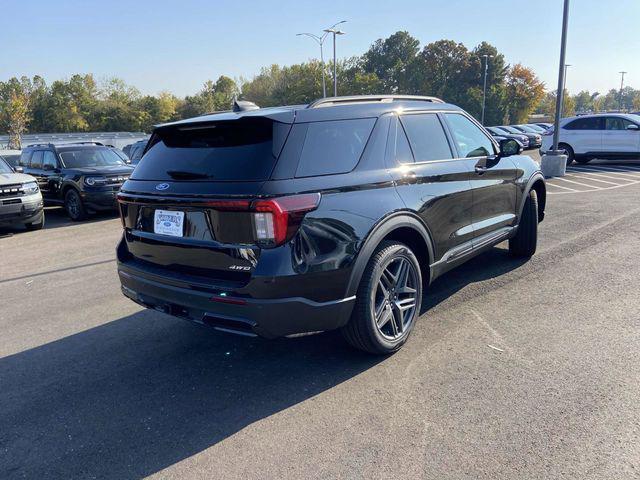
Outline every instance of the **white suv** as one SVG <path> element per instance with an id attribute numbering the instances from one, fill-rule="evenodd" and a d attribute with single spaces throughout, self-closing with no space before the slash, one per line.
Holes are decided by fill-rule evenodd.
<path id="1" fill-rule="evenodd" d="M 632 114 L 615 114 L 599 114 L 565 118 L 560 121 L 560 132 L 558 148 L 566 150 L 568 157 L 567 164 L 571 164 L 575 160 L 580 163 L 586 163 L 595 158 L 611 159 L 640 158 L 640 116 Z M 552 150 L 553 138 L 553 127 L 543 135 L 541 152 Z"/>

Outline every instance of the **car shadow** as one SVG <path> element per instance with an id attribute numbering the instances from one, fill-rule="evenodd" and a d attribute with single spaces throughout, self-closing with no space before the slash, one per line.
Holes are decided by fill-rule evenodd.
<path id="1" fill-rule="evenodd" d="M 439 277 L 425 291 L 422 302 L 421 315 L 433 308 L 468 285 L 498 277 L 518 268 L 526 263 L 528 259 L 511 257 L 505 243 L 494 247 Z"/>
<path id="2" fill-rule="evenodd" d="M 251 424 L 319 394 L 365 371 L 385 359 L 353 351 L 333 332 L 295 338 L 269 341 L 219 334 L 207 328 L 174 319 L 154 311 L 145 310 L 80 333 L 0 359 L 0 478 L 142 478 L 207 449 Z"/>
<path id="3" fill-rule="evenodd" d="M 81 224 L 94 223 L 118 218 L 118 212 L 114 210 L 102 211 L 90 214 L 87 219 L 80 222 L 73 221 L 68 216 L 64 208 L 60 207 L 45 207 L 45 224 L 44 229 L 51 229 Z"/>
<path id="4" fill-rule="evenodd" d="M 102 211 L 90 214 L 88 218 L 81 222 L 75 222 L 68 217 L 63 207 L 45 207 L 45 224 L 44 229 L 52 229 L 85 223 L 92 223 L 116 219 L 118 215 L 117 211 Z M 15 226 L 9 225 L 7 226 L 0 226 L 0 238 L 7 237 L 29 231 L 22 225 Z"/>

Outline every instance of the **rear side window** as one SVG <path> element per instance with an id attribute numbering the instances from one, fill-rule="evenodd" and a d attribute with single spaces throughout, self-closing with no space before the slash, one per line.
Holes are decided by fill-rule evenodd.
<path id="1" fill-rule="evenodd" d="M 376 120 L 375 118 L 316 122 L 307 124 L 307 130 L 296 173 L 296 177 L 301 177 L 345 173 L 351 171 L 357 164 L 363 152 Z"/>
<path id="2" fill-rule="evenodd" d="M 579 118 L 570 122 L 562 128 L 568 130 L 602 130 L 602 122 L 600 117 L 589 117 L 587 118 Z"/>
<path id="3" fill-rule="evenodd" d="M 459 156 L 463 158 L 469 158 L 493 155 L 495 153 L 493 143 L 487 135 L 474 123 L 462 114 L 451 114 L 447 113 L 446 116 L 450 126 L 451 133 L 457 146 Z"/>
<path id="4" fill-rule="evenodd" d="M 418 114 L 414 115 L 405 115 L 400 118 L 404 126 L 414 153 L 415 161 L 419 162 L 432 160 L 451 159 L 452 155 L 450 147 L 441 123 L 436 114 Z"/>
<path id="5" fill-rule="evenodd" d="M 149 149 L 137 165 L 131 178 L 138 180 L 162 180 L 259 181 L 268 179 L 272 171 L 291 125 L 259 117 L 204 124 L 187 124 L 162 128 L 156 131 L 149 144 Z"/>

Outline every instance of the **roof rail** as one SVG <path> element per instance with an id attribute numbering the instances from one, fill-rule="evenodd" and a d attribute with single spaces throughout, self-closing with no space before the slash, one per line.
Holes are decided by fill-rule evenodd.
<path id="1" fill-rule="evenodd" d="M 375 102 L 388 103 L 396 101 L 420 101 L 436 103 L 445 103 L 440 98 L 429 96 L 403 95 L 358 95 L 354 96 L 344 96 L 323 98 L 310 103 L 306 108 L 314 108 L 332 106 L 343 104 L 354 103 Z"/>
<path id="2" fill-rule="evenodd" d="M 26 148 L 35 147 L 52 147 L 56 146 L 52 143 L 38 143 L 34 144 L 30 144 L 26 146 Z"/>
<path id="3" fill-rule="evenodd" d="M 103 146 L 105 145 L 101 142 L 93 141 L 82 141 L 80 142 L 71 142 L 68 144 L 62 144 L 59 146 L 68 145 L 92 145 Z"/>

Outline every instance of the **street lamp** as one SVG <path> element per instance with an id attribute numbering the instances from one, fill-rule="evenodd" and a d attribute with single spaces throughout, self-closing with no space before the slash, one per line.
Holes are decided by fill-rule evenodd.
<path id="1" fill-rule="evenodd" d="M 333 36 L 333 60 L 334 66 L 333 64 L 334 70 L 333 74 L 334 86 L 334 96 L 337 96 L 337 71 L 336 48 L 336 36 L 345 34 L 346 33 L 335 28 L 336 26 L 346 22 L 346 20 L 343 20 L 324 30 L 325 33 L 327 34 L 331 33 Z"/>
<path id="2" fill-rule="evenodd" d="M 483 100 L 482 105 L 481 124 L 484 125 L 485 110 L 486 98 L 487 73 L 488 71 L 488 60 L 489 58 L 493 58 L 493 55 L 484 54 L 482 56 L 485 60 L 483 91 Z"/>
<path id="3" fill-rule="evenodd" d="M 567 67 L 573 66 L 570 64 L 566 64 L 565 62 L 564 69 L 563 88 L 562 87 L 563 92 L 563 96 L 566 89 L 566 83 L 567 71 Z M 563 109 L 564 105 L 562 104 L 561 103 L 560 110 L 560 114 L 561 118 L 563 114 Z"/>
<path id="4" fill-rule="evenodd" d="M 323 98 L 327 97 L 326 96 L 326 88 L 325 71 L 325 67 L 323 55 L 323 45 L 325 38 L 326 40 L 327 32 L 321 36 L 316 35 L 311 33 L 303 32 L 305 33 L 299 33 L 295 35 L 300 36 L 307 36 L 311 38 L 319 44 L 320 48 L 320 55 L 322 74 L 322 80 Z"/>
<path id="5" fill-rule="evenodd" d="M 620 111 L 624 110 L 623 109 L 623 105 L 622 103 L 623 97 L 623 93 L 624 75 L 628 72 L 624 71 L 620 71 L 621 77 L 620 97 L 619 100 L 620 107 Z"/>

